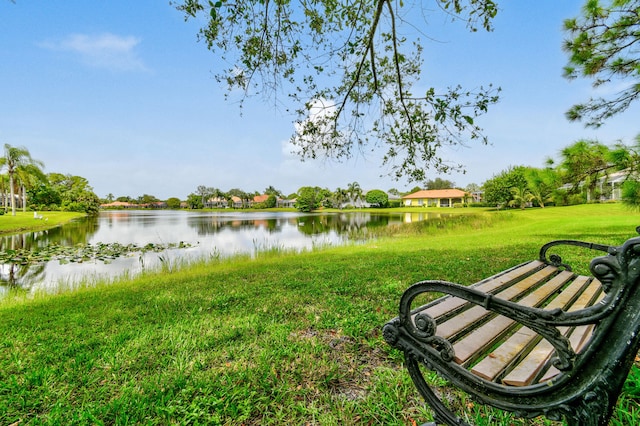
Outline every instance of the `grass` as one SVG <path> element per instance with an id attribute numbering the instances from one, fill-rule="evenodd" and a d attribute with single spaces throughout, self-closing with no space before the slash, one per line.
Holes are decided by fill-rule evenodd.
<path id="1" fill-rule="evenodd" d="M 61 225 L 75 219 L 86 216 L 82 213 L 66 212 L 39 212 L 38 214 L 43 216 L 43 219 L 34 218 L 33 212 L 28 212 L 16 211 L 16 216 L 13 216 L 10 211 L 0 216 L 0 234 L 7 234 L 46 229 Z"/>
<path id="2" fill-rule="evenodd" d="M 253 258 L 222 259 L 146 274 L 136 278 L 52 296 L 0 301 L 0 424 L 218 424 L 231 425 L 308 424 L 315 425 L 370 424 L 410 425 L 431 419 L 402 365 L 402 355 L 382 340 L 381 326 L 396 314 L 399 297 L 409 284 L 425 278 L 444 279 L 467 284 L 537 255 L 538 247 L 551 239 L 574 238 L 618 245 L 633 235 L 640 217 L 615 204 L 464 215 L 466 219 L 437 221 L 395 228 L 391 234 L 366 243 L 293 254 L 276 250 Z M 542 419 L 518 420 L 508 414 L 476 404 L 444 385 L 441 389 L 459 412 L 475 424 L 552 424 Z M 634 368 L 618 403 L 613 424 L 638 424 L 638 386 L 640 373 Z"/>

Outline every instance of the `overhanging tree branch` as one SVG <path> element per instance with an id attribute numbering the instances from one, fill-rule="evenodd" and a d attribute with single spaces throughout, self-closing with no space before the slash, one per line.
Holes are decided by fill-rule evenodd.
<path id="1" fill-rule="evenodd" d="M 487 112 L 487 107 L 498 101 L 497 90 L 481 88 L 476 94 L 455 86 L 442 96 L 429 88 L 424 96 L 413 96 L 410 88 L 423 77 L 420 39 L 416 36 L 399 38 L 398 10 L 411 6 L 389 0 L 323 0 L 277 1 L 275 10 L 273 1 L 257 0 L 215 1 L 183 0 L 176 6 L 189 18 L 209 13 L 207 25 L 199 32 L 209 48 L 229 65 L 217 73 L 218 80 L 227 83 L 231 94 L 235 88 L 242 88 L 243 98 L 255 94 L 268 95 L 269 90 L 275 96 L 285 87 L 292 104 L 297 104 L 296 132 L 292 141 L 301 159 L 324 157 L 340 159 L 351 157 L 354 148 L 387 149 L 383 162 L 395 177 L 406 176 L 411 180 L 421 179 L 426 170 L 447 171 L 452 167 L 441 156 L 440 147 L 447 145 L 463 145 L 476 138 L 487 143 L 474 119 Z M 479 21 L 487 31 L 498 9 L 492 0 L 430 0 L 443 10 L 464 20 L 473 32 Z M 427 11 L 428 6 L 419 1 L 412 6 Z"/>

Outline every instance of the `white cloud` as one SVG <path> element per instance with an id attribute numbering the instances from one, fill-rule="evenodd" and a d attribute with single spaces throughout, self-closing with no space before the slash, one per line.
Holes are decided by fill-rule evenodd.
<path id="1" fill-rule="evenodd" d="M 42 47 L 52 50 L 70 52 L 77 55 L 83 62 L 92 67 L 103 68 L 115 71 L 143 71 L 147 69 L 135 50 L 141 41 L 139 38 L 131 36 L 121 36 L 108 33 L 98 35 L 72 34 L 60 40 L 54 41 L 48 41 L 41 44 Z"/>
<path id="2" fill-rule="evenodd" d="M 333 131 L 333 118 L 336 113 L 336 107 L 334 103 L 325 99 L 314 99 L 309 103 L 308 116 L 303 122 L 294 124 L 296 141 L 294 145 L 291 140 L 288 146 L 290 149 L 289 153 L 295 155 L 299 155 L 306 149 L 311 148 L 315 153 L 318 158 L 326 157 L 330 158 L 333 150 L 338 145 L 338 141 L 332 137 Z M 305 135 L 304 132 L 308 125 L 314 129 L 310 135 Z"/>

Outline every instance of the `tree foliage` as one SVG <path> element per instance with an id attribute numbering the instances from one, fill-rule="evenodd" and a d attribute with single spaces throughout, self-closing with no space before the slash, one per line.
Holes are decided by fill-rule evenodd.
<path id="1" fill-rule="evenodd" d="M 563 183 L 571 184 L 576 191 L 580 184 L 588 189 L 588 199 L 595 199 L 595 190 L 599 180 L 604 177 L 613 166 L 610 160 L 610 150 L 606 145 L 594 140 L 580 140 L 564 148 L 561 152 L 562 160 L 559 169 Z"/>
<path id="2" fill-rule="evenodd" d="M 389 199 L 387 193 L 381 190 L 374 189 L 367 192 L 365 196 L 365 201 L 371 205 L 384 208 L 384 207 L 388 207 L 389 203 Z"/>
<path id="3" fill-rule="evenodd" d="M 527 205 L 534 199 L 534 197 L 525 185 L 520 186 L 511 188 L 512 197 L 507 204 L 512 207 L 517 207 L 524 210 Z"/>
<path id="4" fill-rule="evenodd" d="M 166 200 L 167 206 L 168 208 L 172 209 L 176 209 L 180 208 L 181 204 L 181 200 L 179 198 L 175 197 L 171 197 Z"/>
<path id="5" fill-rule="evenodd" d="M 455 183 L 446 179 L 443 179 L 438 177 L 433 180 L 428 180 L 426 183 L 426 188 L 427 190 L 450 189 L 455 187 Z"/>
<path id="6" fill-rule="evenodd" d="M 526 188 L 527 184 L 525 176 L 525 172 L 526 168 L 523 166 L 519 166 L 515 167 L 511 167 L 488 180 L 483 184 L 485 201 L 490 204 L 501 206 L 507 205 L 514 197 L 514 188 Z"/>
<path id="7" fill-rule="evenodd" d="M 340 209 L 342 209 L 344 204 L 349 200 L 349 194 L 347 190 L 339 187 L 333 192 L 331 199 L 332 205 L 332 207 Z"/>
<path id="8" fill-rule="evenodd" d="M 302 212 L 310 212 L 319 208 L 322 206 L 323 201 L 331 197 L 331 191 L 317 187 L 311 187 L 307 186 L 299 189 L 297 193 L 298 194 L 295 205 L 298 210 Z"/>
<path id="9" fill-rule="evenodd" d="M 415 22 L 415 17 L 438 13 L 448 14 L 452 19 L 462 21 L 473 31 L 482 28 L 489 30 L 498 9 L 493 0 L 433 0 L 432 7 L 419 2 L 410 4 L 388 0 L 371 1 L 359 0 L 271 1 L 259 0 L 219 1 L 184 0 L 174 3 L 187 19 L 207 18 L 199 36 L 227 67 L 217 72 L 216 78 L 232 92 L 238 89 L 246 96 L 259 94 L 280 101 L 280 94 L 286 93 L 290 100 L 282 103 L 287 110 L 292 102 L 296 111 L 295 132 L 291 141 L 301 159 L 325 158 L 346 159 L 359 152 L 385 147 L 383 162 L 392 176 L 422 181 L 428 168 L 443 173 L 463 167 L 451 164 L 440 156 L 440 147 L 448 145 L 461 145 L 471 140 L 488 141 L 476 121 L 498 98 L 498 90 L 490 86 L 468 90 L 456 85 L 442 91 L 432 88 L 414 90 L 422 75 L 422 39 L 426 26 Z M 407 36 L 412 31 L 421 34 Z"/>
<path id="10" fill-rule="evenodd" d="M 575 105 L 566 114 L 570 120 L 586 120 L 586 125 L 597 127 L 610 117 L 626 110 L 640 95 L 640 0 L 587 0 L 581 17 L 565 20 L 564 27 L 570 38 L 564 43 L 564 48 L 569 54 L 569 64 L 565 68 L 565 76 L 570 79 L 581 77 L 593 79 L 594 89 L 607 84 L 614 88 L 620 85 L 625 87 L 608 98 L 603 97 L 591 98 L 587 102 Z"/>
<path id="11" fill-rule="evenodd" d="M 272 208 L 276 207 L 277 203 L 277 196 L 275 193 L 271 193 L 268 197 L 264 204 L 264 207 L 267 208 Z"/>
<path id="12" fill-rule="evenodd" d="M 525 178 L 527 183 L 527 187 L 532 197 L 530 201 L 534 201 L 540 207 L 544 208 L 546 203 L 552 201 L 554 192 L 561 184 L 559 173 L 555 170 L 551 168 L 538 169 L 530 167 L 525 170 Z"/>
<path id="13" fill-rule="evenodd" d="M 202 209 L 203 207 L 202 194 L 198 194 L 192 193 L 187 196 L 186 204 L 187 202 L 187 207 L 190 209 Z"/>
<path id="14" fill-rule="evenodd" d="M 67 211 L 84 212 L 90 215 L 94 215 L 98 213 L 100 204 L 100 200 L 93 190 L 86 178 L 69 174 L 51 173 L 47 177 L 52 188 L 59 193 L 61 199 L 60 210 Z"/>
<path id="15" fill-rule="evenodd" d="M 38 160 L 33 159 L 27 148 L 23 147 L 15 147 L 9 144 L 4 144 L 4 155 L 0 159 L 0 168 L 6 167 L 9 178 L 10 201 L 12 210 L 12 215 L 16 215 L 15 185 L 20 182 L 24 192 L 25 181 L 31 175 L 42 175 L 41 167 L 44 167 L 44 163 Z M 24 199 L 27 197 L 23 195 Z"/>

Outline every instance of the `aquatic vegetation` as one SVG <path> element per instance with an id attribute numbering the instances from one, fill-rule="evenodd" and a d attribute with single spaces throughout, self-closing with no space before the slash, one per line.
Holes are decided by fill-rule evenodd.
<path id="1" fill-rule="evenodd" d="M 0 250 L 0 264 L 29 265 L 56 260 L 61 264 L 74 263 L 80 263 L 88 261 L 100 261 L 107 263 L 117 258 L 137 254 L 142 255 L 148 252 L 162 252 L 169 249 L 191 248 L 191 244 L 182 242 L 177 243 L 161 244 L 149 243 L 143 246 L 139 246 L 135 244 L 106 243 L 86 244 L 80 244 L 73 246 L 63 246 L 55 244 L 44 247 L 31 250 L 25 249 L 14 249 Z"/>

